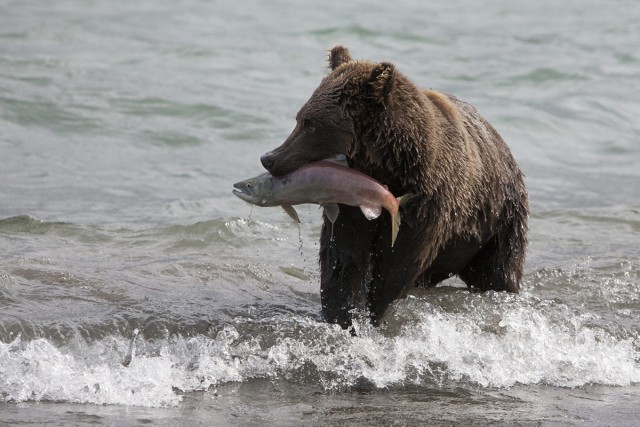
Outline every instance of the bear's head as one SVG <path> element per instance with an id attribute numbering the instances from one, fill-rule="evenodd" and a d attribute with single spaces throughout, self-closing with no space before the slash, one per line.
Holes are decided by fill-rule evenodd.
<path id="1" fill-rule="evenodd" d="M 329 52 L 329 64 L 331 71 L 323 80 L 310 98 L 297 113 L 295 128 L 282 145 L 260 157 L 262 164 L 272 175 L 279 176 L 289 173 L 309 163 L 342 155 L 352 156 L 356 139 L 361 132 L 359 128 L 371 122 L 372 117 L 362 117 L 365 111 L 370 116 L 379 108 L 383 109 L 396 79 L 395 66 L 385 62 L 378 64 L 367 61 L 353 61 L 346 47 L 336 46 Z"/>

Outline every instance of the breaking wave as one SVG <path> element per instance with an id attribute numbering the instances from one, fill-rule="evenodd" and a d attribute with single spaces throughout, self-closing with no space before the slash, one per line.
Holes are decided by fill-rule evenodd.
<path id="1" fill-rule="evenodd" d="M 7 343 L 0 343 L 0 399 L 5 402 L 40 401 L 130 405 L 156 407 L 177 405 L 186 393 L 197 391 L 214 391 L 218 385 L 255 379 L 270 379 L 317 385 L 327 392 L 397 388 L 409 386 L 507 388 L 512 386 L 541 384 L 562 387 L 577 387 L 589 384 L 623 386 L 640 382 L 640 340 L 637 334 L 610 330 L 591 315 L 578 312 L 560 303 L 527 295 L 488 294 L 480 296 L 457 290 L 440 291 L 429 297 L 414 296 L 393 307 L 384 327 L 374 328 L 365 323 L 356 323 L 357 336 L 307 316 L 280 314 L 260 318 L 236 317 L 233 321 L 219 324 L 207 333 L 188 337 L 178 333 L 162 338 L 146 338 L 136 331 L 131 337 L 112 335 L 95 340 L 76 338 L 63 344 L 56 344 L 45 338 L 22 340 L 20 336 Z"/>

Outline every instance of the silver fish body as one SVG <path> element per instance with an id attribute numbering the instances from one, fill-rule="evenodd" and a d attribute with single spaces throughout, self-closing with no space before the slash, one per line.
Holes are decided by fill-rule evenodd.
<path id="1" fill-rule="evenodd" d="M 293 219 L 300 222 L 292 205 L 305 204 L 317 204 L 324 207 L 327 218 L 333 223 L 339 214 L 338 204 L 360 207 L 364 215 L 370 220 L 379 217 L 382 207 L 390 213 L 392 220 L 392 246 L 395 241 L 400 225 L 399 205 L 401 201 L 395 198 L 387 188 L 369 176 L 331 161 L 324 160 L 305 165 L 289 174 L 277 177 L 267 173 L 234 184 L 233 193 L 240 198 L 258 206 L 282 206 Z"/>

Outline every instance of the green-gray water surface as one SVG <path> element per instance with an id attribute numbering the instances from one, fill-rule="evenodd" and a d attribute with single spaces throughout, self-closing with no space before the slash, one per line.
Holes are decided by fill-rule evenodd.
<path id="1" fill-rule="evenodd" d="M 640 396 L 640 56 L 640 6 L 634 1 L 400 2 L 111 1 L 64 0 L 55 2 L 9 1 L 0 2 L 0 425 L 40 424 L 375 425 L 637 425 Z M 252 208 L 231 194 L 232 183 L 260 172 L 259 155 L 279 145 L 293 128 L 295 115 L 325 74 L 327 49 L 338 42 L 349 47 L 355 58 L 391 61 L 418 85 L 446 91 L 474 104 L 504 137 L 525 173 L 532 207 L 530 245 L 522 294 L 469 294 L 455 279 L 436 289 L 420 291 L 393 306 L 382 329 L 360 324 L 357 338 L 321 321 L 317 256 L 321 213 L 315 205 L 298 209 L 303 222 L 298 229 L 278 208 Z"/>

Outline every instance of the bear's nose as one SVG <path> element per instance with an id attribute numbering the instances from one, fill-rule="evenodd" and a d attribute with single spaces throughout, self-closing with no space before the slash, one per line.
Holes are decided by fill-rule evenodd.
<path id="1" fill-rule="evenodd" d="M 263 155 L 262 155 L 260 159 L 263 166 L 263 167 L 269 171 L 271 171 L 275 163 L 275 161 L 271 153 L 267 153 Z"/>

